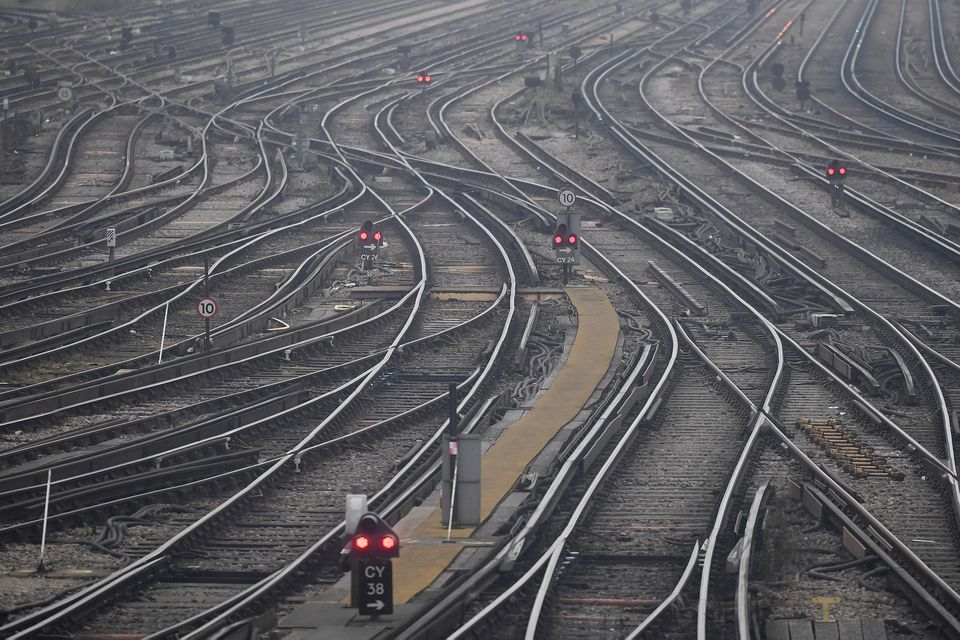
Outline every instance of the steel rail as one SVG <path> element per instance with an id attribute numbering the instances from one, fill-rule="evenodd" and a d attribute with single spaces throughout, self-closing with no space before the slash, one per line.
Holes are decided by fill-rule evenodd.
<path id="1" fill-rule="evenodd" d="M 930 10 L 931 32 L 934 41 L 932 47 L 934 55 L 934 61 L 941 78 L 954 93 L 960 95 L 960 78 L 951 63 L 943 31 L 943 25 L 939 0 L 929 0 L 928 5 Z"/>
<path id="2" fill-rule="evenodd" d="M 871 0 L 866 6 L 841 63 L 841 81 L 849 93 L 887 119 L 903 124 L 909 128 L 923 133 L 947 144 L 956 153 L 960 153 L 960 135 L 953 131 L 914 114 L 906 112 L 874 94 L 863 86 L 856 74 L 856 66 L 860 53 L 861 46 L 873 19 L 879 0 Z"/>
<path id="3" fill-rule="evenodd" d="M 534 563 L 529 570 L 482 610 L 461 625 L 447 640 L 453 640 L 464 637 L 491 613 L 510 599 L 517 591 L 528 583 L 550 562 L 584 514 L 589 501 L 599 488 L 605 478 L 610 475 L 648 413 L 659 403 L 659 399 L 674 369 L 679 351 L 679 340 L 673 326 L 665 314 L 648 298 L 631 278 L 585 240 L 583 246 L 592 257 L 600 262 L 639 298 L 664 327 L 669 340 L 670 352 L 661 374 L 637 415 L 626 429 L 610 456 L 603 461 L 596 476 L 572 515 L 564 531 Z M 627 376 L 626 380 L 558 470 L 549 488 L 523 527 L 482 570 L 486 574 L 493 572 L 508 558 L 515 560 L 552 510 L 564 489 L 575 476 L 585 472 L 581 462 L 619 417 L 621 421 L 629 410 L 624 404 L 647 364 L 639 360 Z M 411 631 L 399 637 L 411 637 Z"/>
<path id="4" fill-rule="evenodd" d="M 28 638 L 63 620 L 71 619 L 72 615 L 103 605 L 102 596 L 106 593 L 112 593 L 132 579 L 137 579 L 144 568 L 148 563 L 163 561 L 174 548 L 218 518 L 230 513 L 235 507 L 252 498 L 261 485 L 276 474 L 292 465 L 296 453 L 307 446 L 329 425 L 340 416 L 391 360 L 406 334 L 410 329 L 419 310 L 425 292 L 426 276 L 423 249 L 401 217 L 396 220 L 407 233 L 416 248 L 418 258 L 419 283 L 400 300 L 399 305 L 411 301 L 409 314 L 401 330 L 395 337 L 379 362 L 358 380 L 353 391 L 339 404 L 289 452 L 270 466 L 249 484 L 153 551 L 94 584 L 56 603 L 15 621 L 17 632 L 9 638 Z M 7 630 L 10 624 L 0 628 L 0 632 Z"/>
<path id="5" fill-rule="evenodd" d="M 606 118 L 605 123 L 615 135 L 622 140 L 627 147 L 634 150 L 641 155 L 643 159 L 667 174 L 672 180 L 680 184 L 686 193 L 705 206 L 717 212 L 720 217 L 727 220 L 737 219 L 733 226 L 775 255 L 781 255 L 781 252 L 772 245 L 760 239 L 743 223 L 730 212 L 725 211 L 714 201 L 667 164 L 645 149 L 640 141 L 630 137 L 624 130 L 620 130 L 614 118 L 603 109 Z M 906 339 L 890 323 L 867 307 L 862 306 L 866 313 L 876 319 L 901 341 L 920 363 L 931 381 L 936 379 L 926 362 Z M 794 264 L 796 260 L 784 254 L 782 259 L 786 266 L 803 274 L 809 274 L 808 281 L 812 278 L 819 282 L 821 287 L 829 286 L 845 299 L 850 300 L 861 307 L 861 303 L 838 287 L 822 280 L 816 273 L 802 265 Z M 950 483 L 956 512 L 956 495 L 957 491 L 955 466 L 953 459 L 950 433 L 947 433 L 948 474 L 951 478 Z M 934 385 L 935 394 L 939 399 L 941 415 L 945 417 L 944 402 L 942 392 L 938 385 Z M 630 58 L 625 55 L 624 59 L 612 63 L 610 67 L 624 65 Z M 589 104 L 596 96 L 591 96 L 587 99 Z M 650 70 L 645 77 L 645 81 L 654 70 Z M 641 82 L 641 92 L 643 87 L 643 82 Z M 945 430 L 950 427 L 945 424 Z"/>
<path id="6" fill-rule="evenodd" d="M 925 200 L 948 208 L 960 215 L 960 208 L 853 154 L 839 148 L 835 144 L 812 131 L 800 127 L 787 112 L 773 101 L 759 85 L 758 68 L 774 55 L 782 44 L 782 36 L 777 38 L 745 68 L 735 65 L 743 70 L 741 81 L 745 92 L 762 109 L 804 138 L 814 140 L 840 157 L 846 157 L 894 182 L 912 194 Z M 960 245 L 879 204 L 864 194 L 849 188 L 847 192 L 860 209 L 872 215 L 896 224 L 909 234 L 953 257 L 960 261 Z M 698 88 L 701 98 L 716 115 L 797 165 L 811 179 L 826 186 L 827 182 L 822 176 L 819 166 L 811 166 L 811 162 L 771 142 L 733 118 L 713 103 L 706 94 L 703 80 L 711 68 L 718 62 L 734 65 L 722 59 L 740 45 L 740 40 L 715 57 L 701 69 L 698 79 Z M 789 29 L 797 20 L 799 15 L 810 6 L 807 2 L 788 23 L 784 29 Z M 746 77 L 751 79 L 748 85 Z"/>
<path id="7" fill-rule="evenodd" d="M 97 452 L 97 458 L 109 455 L 114 465 L 86 471 L 78 475 L 59 477 L 53 482 L 54 486 L 65 484 L 74 486 L 88 479 L 94 479 L 145 463 L 153 463 L 162 459 L 172 458 L 201 446 L 230 439 L 248 430 L 255 430 L 260 426 L 268 424 L 274 425 L 285 416 L 291 417 L 316 404 L 322 404 L 325 398 L 333 397 L 351 386 L 371 369 L 367 368 L 344 384 L 320 396 L 302 398 L 299 393 L 281 395 L 279 399 L 285 403 L 265 417 L 242 423 L 232 428 L 234 418 L 244 412 L 244 407 L 227 415 L 203 420 L 170 433 L 158 433 L 120 447 L 138 452 L 145 444 L 173 441 L 164 448 L 148 453 L 143 457 L 118 463 L 109 450 Z M 442 394 L 427 402 L 406 410 L 399 414 L 345 435 L 333 437 L 318 444 L 305 447 L 296 453 L 292 464 L 298 469 L 303 457 L 314 451 L 349 442 L 365 434 L 373 432 L 406 417 L 411 417 L 447 397 Z M 505 285 L 499 296 L 484 310 L 472 318 L 432 334 L 404 342 L 397 347 L 408 354 L 411 349 L 470 327 L 491 314 L 503 304 L 508 292 Z M 382 357 L 387 347 L 360 358 L 317 373 L 327 374 L 334 369 L 355 366 L 373 358 Z M 41 519 L 0 528 L 2 536 L 29 528 L 40 527 Z M 50 520 L 75 518 L 77 514 L 99 508 L 95 506 L 50 515 Z M 270 398 L 251 407 L 256 413 L 263 413 L 263 406 L 276 404 L 276 399 Z M 18 492 L 45 489 L 45 482 L 39 486 L 20 488 Z M 294 405 L 286 406 L 286 398 L 292 398 Z M 193 431 L 205 433 L 202 437 L 191 435 Z M 178 487 L 171 487 L 167 491 L 176 491 Z M 127 499 L 137 501 L 137 495 Z M 3 478 L 5 485 L 11 479 Z M 111 506 L 120 502 L 115 500 Z"/>
<path id="8" fill-rule="evenodd" d="M 337 527 L 285 568 L 228 602 L 226 610 L 218 613 L 212 620 L 183 637 L 185 640 L 205 638 L 224 625 L 246 607 L 250 606 L 295 570 L 342 531 L 344 522 Z M 482 231 L 499 252 L 508 273 L 508 313 L 500 336 L 483 370 L 458 406 L 458 412 L 469 406 L 492 371 L 511 329 L 516 312 L 517 280 L 509 255 L 504 247 L 491 232 L 467 211 L 443 194 L 439 194 L 447 199 Z M 447 428 L 446 420 L 428 441 L 394 478 L 399 476 L 425 456 L 428 449 L 433 447 Z M 321 122 L 321 129 L 333 145 L 336 152 L 345 159 L 339 145 L 335 143 L 327 125 L 327 119 L 336 111 L 356 98 L 349 98 L 329 110 Z M 387 486 L 372 497 L 371 502 L 374 506 L 387 495 Z M 381 514 L 387 516 L 393 515 L 393 510 L 403 502 L 380 508 Z M 440 464 L 438 460 L 423 475 L 424 479 L 434 476 Z M 161 631 L 153 637 L 162 637 L 168 635 L 168 631 Z M 429 198 L 438 193 L 428 186 L 430 193 Z M 374 192 L 375 197 L 381 198 Z"/>
<path id="9" fill-rule="evenodd" d="M 944 423 L 945 431 L 949 431 L 943 394 L 936 377 L 926 361 L 907 339 L 888 320 L 838 285 L 827 280 L 817 272 L 782 250 L 702 190 L 667 163 L 648 150 L 641 141 L 627 131 L 604 109 L 610 129 L 627 147 L 679 185 L 687 195 L 700 205 L 712 211 L 733 228 L 772 255 L 777 256 L 783 266 L 832 298 L 840 308 L 851 308 L 850 303 L 854 304 L 892 335 L 917 361 L 929 380 L 934 381 L 933 389 Z M 897 279 L 905 279 L 916 290 L 922 291 L 947 306 L 957 307 L 956 303 L 931 290 L 852 242 L 835 234 L 827 227 L 774 193 L 770 192 L 750 177 L 746 176 L 704 147 L 661 115 L 664 122 L 707 155 L 750 184 L 755 191 L 765 195 L 781 206 L 795 212 L 810 223 L 818 233 L 867 258 L 871 264 L 882 266 L 887 273 L 893 273 Z M 956 476 L 951 433 L 946 433 L 947 471 L 952 476 Z M 645 82 L 656 69 L 654 64 L 641 83 L 641 92 Z M 622 60 L 614 64 L 624 65 L 628 60 Z"/>
<path id="10" fill-rule="evenodd" d="M 960 111 L 951 104 L 933 95 L 928 91 L 922 88 L 914 75 L 910 70 L 910 63 L 907 56 L 905 37 L 906 13 L 906 0 L 902 1 L 898 25 L 896 45 L 894 50 L 895 58 L 895 70 L 899 81 L 909 92 L 938 112 L 948 115 L 955 119 L 960 119 Z M 941 67 L 938 53 L 939 47 L 938 36 L 936 27 L 937 17 L 931 13 L 928 23 L 930 27 L 931 45 L 935 66 L 941 79 L 948 89 L 953 89 L 946 78 L 944 69 Z M 934 12 L 935 8 L 932 2 L 928 2 L 928 11 Z"/>

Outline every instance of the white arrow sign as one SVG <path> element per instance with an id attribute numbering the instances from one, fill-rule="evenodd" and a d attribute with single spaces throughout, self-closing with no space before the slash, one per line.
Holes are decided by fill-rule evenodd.
<path id="1" fill-rule="evenodd" d="M 382 609 L 386 606 L 384 602 L 381 600 L 377 600 L 373 602 L 368 604 L 368 607 L 374 609 L 378 610 L 378 611 Z"/>

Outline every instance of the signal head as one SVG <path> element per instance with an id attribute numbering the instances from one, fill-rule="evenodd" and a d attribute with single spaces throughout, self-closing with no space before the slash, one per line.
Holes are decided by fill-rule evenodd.
<path id="1" fill-rule="evenodd" d="M 826 170 L 826 175 L 829 180 L 834 181 L 841 178 L 843 174 L 840 174 L 841 167 L 839 161 L 833 158 L 828 164 Z M 845 174 L 845 168 L 843 173 Z"/>
<path id="2" fill-rule="evenodd" d="M 361 242 L 366 242 L 370 239 L 373 234 L 373 223 L 369 220 L 367 220 L 362 223 L 360 230 L 358 232 L 357 239 Z"/>
<path id="3" fill-rule="evenodd" d="M 399 553 L 399 539 L 394 531 L 375 513 L 369 512 L 361 516 L 357 524 L 351 546 L 353 551 L 364 557 L 371 558 L 384 558 L 397 557 Z"/>
<path id="4" fill-rule="evenodd" d="M 572 233 L 567 236 L 567 244 L 571 246 L 575 246 L 577 244 L 578 240 L 578 236 Z"/>
<path id="5" fill-rule="evenodd" d="M 373 240 L 377 242 L 378 244 L 382 243 L 383 235 L 382 231 L 380 229 L 376 229 L 373 233 Z"/>
<path id="6" fill-rule="evenodd" d="M 568 235 L 568 229 L 566 224 L 559 224 L 556 228 L 553 237 L 553 247 L 558 248 L 562 246 L 567 239 Z"/>

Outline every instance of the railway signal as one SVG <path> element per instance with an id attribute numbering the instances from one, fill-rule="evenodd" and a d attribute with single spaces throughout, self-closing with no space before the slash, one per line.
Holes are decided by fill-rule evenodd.
<path id="1" fill-rule="evenodd" d="M 838 183 L 843 181 L 847 175 L 847 167 L 835 158 L 828 163 L 826 170 L 826 176 L 831 182 Z"/>
<path id="2" fill-rule="evenodd" d="M 553 235 L 553 247 L 555 250 L 563 247 L 568 233 L 568 229 L 566 224 L 558 224 Z"/>
<path id="3" fill-rule="evenodd" d="M 417 80 L 418 84 L 424 85 L 428 85 L 432 82 L 432 78 L 430 74 L 425 71 L 421 71 L 417 76 Z"/>
<path id="4" fill-rule="evenodd" d="M 383 520 L 380 516 L 372 512 L 367 512 L 358 520 L 351 544 L 351 552 L 359 558 L 391 558 L 399 556 L 399 539 L 397 535 Z"/>
<path id="5" fill-rule="evenodd" d="M 533 44 L 533 40 L 529 33 L 522 31 L 517 32 L 514 38 L 516 47 L 521 48 L 531 47 Z"/>
<path id="6" fill-rule="evenodd" d="M 388 615 L 393 613 L 393 587 L 391 558 L 399 557 L 400 540 L 396 533 L 376 513 L 368 512 L 360 517 L 350 542 L 351 580 L 352 605 L 358 607 L 360 615 Z"/>
<path id="7" fill-rule="evenodd" d="M 834 159 L 828 163 L 825 171 L 825 175 L 831 186 L 831 206 L 836 207 L 842 207 L 843 203 L 844 186 L 843 184 L 848 172 L 847 167 L 840 160 Z"/>
<path id="8" fill-rule="evenodd" d="M 571 212 L 568 207 L 566 211 L 557 215 L 557 224 L 552 235 L 551 242 L 557 264 L 562 266 L 562 281 L 565 286 L 567 282 L 570 267 L 580 263 L 580 213 Z"/>
<path id="9" fill-rule="evenodd" d="M 363 222 L 357 234 L 356 239 L 361 251 L 361 269 L 367 270 L 369 264 L 376 262 L 379 258 L 378 254 L 380 246 L 383 246 L 383 233 L 379 228 L 375 228 L 371 220 L 367 220 Z"/>

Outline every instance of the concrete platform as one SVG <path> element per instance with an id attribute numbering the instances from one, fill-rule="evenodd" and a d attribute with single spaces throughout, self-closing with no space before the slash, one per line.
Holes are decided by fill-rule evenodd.
<path id="1" fill-rule="evenodd" d="M 395 615 L 374 620 L 357 616 L 355 609 L 348 609 L 350 584 L 348 575 L 317 599 L 305 602 L 278 624 L 280 628 L 293 631 L 288 637 L 300 640 L 328 638 L 372 638 L 411 617 L 454 576 L 479 564 L 496 542 L 493 533 L 514 511 L 527 494 L 513 489 L 524 472 L 540 457 L 552 458 L 573 428 L 589 414 L 583 409 L 599 391 L 612 366 L 618 361 L 619 316 L 602 289 L 590 287 L 567 288 L 566 293 L 577 310 L 577 332 L 556 374 L 532 405 L 512 413 L 507 426 L 493 425 L 484 436 L 485 449 L 482 460 L 481 515 L 483 522 L 479 527 L 452 529 L 447 543 L 448 528 L 441 526 L 438 491 L 421 506 L 415 508 L 394 527 L 401 539 L 400 557 L 393 561 Z"/>

